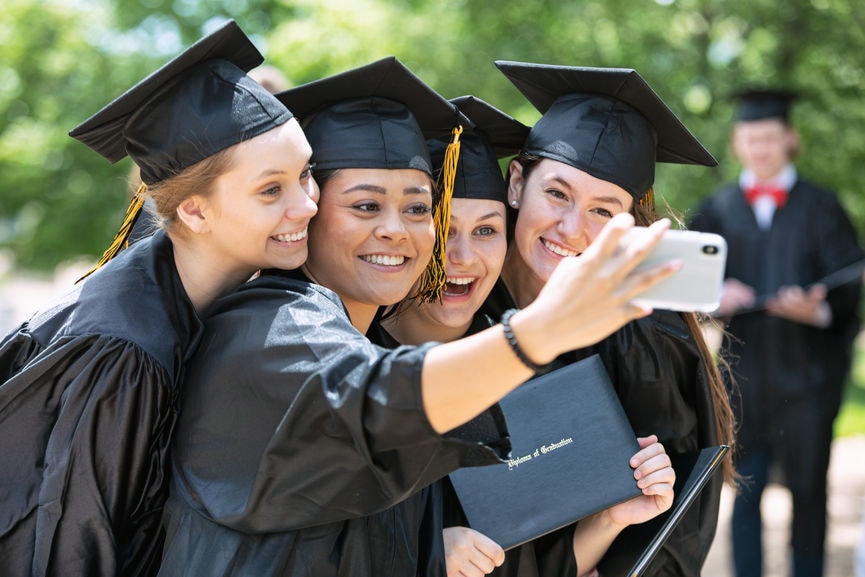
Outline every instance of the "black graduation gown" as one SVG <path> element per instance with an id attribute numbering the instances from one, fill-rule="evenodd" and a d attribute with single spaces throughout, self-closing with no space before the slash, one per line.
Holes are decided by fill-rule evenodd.
<path id="1" fill-rule="evenodd" d="M 657 435 L 670 456 L 677 474 L 677 488 L 683 484 L 700 449 L 718 443 L 708 378 L 700 361 L 699 352 L 680 314 L 668 311 L 655 311 L 651 316 L 631 322 L 596 346 L 567 353 L 553 363 L 552 368 L 576 361 L 594 353 L 600 354 L 624 409 L 637 436 Z M 703 490 L 699 500 L 691 507 L 656 557 L 646 575 L 652 576 L 673 575 L 685 577 L 699 576 L 715 534 L 723 479 L 716 475 Z M 572 547 L 573 525 L 542 538 L 531 548 L 527 545 L 508 553 L 512 562 L 520 565 L 519 569 L 504 568 L 500 574 L 519 577 L 573 575 L 576 570 Z M 625 574 L 665 519 L 664 514 L 646 523 L 626 528 L 616 539 L 599 565 L 602 574 Z M 485 310 L 493 317 L 516 305 L 501 279 L 485 303 Z"/>
<path id="2" fill-rule="evenodd" d="M 806 476 L 801 472 L 828 463 L 832 425 L 841 401 L 844 383 L 851 364 L 854 340 L 859 328 L 860 280 L 855 280 L 829 291 L 827 299 L 832 311 L 832 325 L 822 329 L 767 315 L 761 311 L 733 316 L 726 329 L 733 337 L 726 346 L 738 387 L 731 399 L 738 418 L 738 449 L 743 455 L 754 449 L 769 449 L 779 464 L 791 489 Z M 783 285 L 808 285 L 864 257 L 856 232 L 835 195 L 801 179 L 791 190 L 786 205 L 775 212 L 769 231 L 760 230 L 738 184 L 727 184 L 697 209 L 690 225 L 692 229 L 722 234 L 728 243 L 727 277 L 737 279 L 755 288 L 757 295 L 772 295 Z"/>
<path id="3" fill-rule="evenodd" d="M 481 443 L 447 438 L 436 433 L 427 422 L 420 393 L 420 371 L 429 345 L 390 351 L 375 345 L 353 328 L 338 297 L 326 288 L 296 279 L 269 275 L 258 278 L 214 304 L 198 356 L 190 364 L 184 387 L 183 410 L 175 445 L 171 491 L 164 515 L 167 536 L 161 575 L 257 576 L 365 576 L 426 574 L 425 562 L 439 566 L 434 554 L 425 550 L 432 537 L 422 533 L 440 525 L 432 499 L 406 499 L 464 464 L 497 463 L 506 456 Z"/>
<path id="4" fill-rule="evenodd" d="M 0 574 L 4 577 L 56 575 L 134 576 L 155 574 L 161 547 L 159 523 L 167 487 L 169 442 L 176 420 L 178 386 L 184 363 L 197 343 L 203 327 L 177 276 L 170 239 L 162 232 L 126 251 L 97 271 L 51 308 L 41 311 L 0 343 L 0 554 Z"/>
<path id="5" fill-rule="evenodd" d="M 425 577 L 446 577 L 447 573 L 443 536 L 444 528 L 456 526 L 467 526 L 467 521 L 448 477 L 444 477 L 397 505 L 396 508 L 404 507 L 413 500 L 425 499 L 427 506 L 422 529 L 419 533 L 425 570 L 419 574 Z M 509 456 L 511 448 L 504 415 L 499 405 L 495 404 L 468 422 L 446 433 L 446 437 L 464 440 L 468 442 L 480 442 L 496 449 L 500 454 Z M 390 349 L 398 348 L 401 344 L 377 321 L 371 325 L 367 335 L 371 342 Z M 490 318 L 482 314 L 476 314 L 465 336 L 477 333 L 493 325 Z M 487 458 L 475 463 L 467 459 L 462 466 L 482 466 L 490 464 Z"/>

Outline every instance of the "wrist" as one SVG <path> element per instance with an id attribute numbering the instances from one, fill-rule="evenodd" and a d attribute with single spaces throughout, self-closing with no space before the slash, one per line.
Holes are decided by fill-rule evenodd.
<path id="1" fill-rule="evenodd" d="M 550 361 L 556 357 L 543 353 L 544 347 L 538 343 L 534 336 L 543 333 L 542 328 L 533 326 L 531 316 L 518 309 L 508 309 L 502 316 L 502 324 L 505 332 L 505 336 L 512 351 L 523 363 L 534 372 L 541 372 Z"/>

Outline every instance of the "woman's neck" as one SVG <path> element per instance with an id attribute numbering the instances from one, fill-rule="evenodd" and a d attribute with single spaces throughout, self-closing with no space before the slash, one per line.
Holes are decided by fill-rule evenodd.
<path id="1" fill-rule="evenodd" d="M 201 315 L 214 300 L 231 292 L 252 276 L 257 271 L 248 271 L 230 270 L 222 255 L 217 255 L 202 242 L 197 242 L 171 235 L 176 269 L 185 290 L 196 311 Z"/>
<path id="2" fill-rule="evenodd" d="M 516 247 L 512 245 L 508 250 L 501 274 L 501 278 L 517 307 L 524 308 L 533 302 L 543 288 L 544 284 L 523 260 Z"/>
<path id="3" fill-rule="evenodd" d="M 349 318 L 353 326 L 362 334 L 366 334 L 379 308 L 378 306 L 361 303 L 346 299 L 341 295 L 339 295 L 348 312 Z"/>
<path id="4" fill-rule="evenodd" d="M 434 324 L 427 322 L 412 309 L 395 314 L 382 322 L 383 327 L 401 344 L 410 345 L 418 345 L 428 341 L 450 342 L 463 337 L 468 331 L 471 326 L 470 322 L 461 327 L 452 327 L 439 324 Z"/>
<path id="5" fill-rule="evenodd" d="M 348 299 L 345 295 L 337 293 L 337 294 L 347 311 L 351 325 L 362 334 L 366 334 L 379 308 L 377 305 L 371 305 Z M 329 287 L 317 280 L 310 270 L 308 266 L 305 264 L 300 268 L 309 280 L 321 286 Z"/>

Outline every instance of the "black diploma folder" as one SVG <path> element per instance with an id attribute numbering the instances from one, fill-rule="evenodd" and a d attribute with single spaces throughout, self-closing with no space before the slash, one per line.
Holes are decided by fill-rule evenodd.
<path id="1" fill-rule="evenodd" d="M 627 577 L 641 577 L 680 520 L 688 510 L 718 467 L 729 450 L 729 446 L 722 445 L 702 449 L 682 489 L 676 494 L 674 502 L 660 530 L 656 533 L 633 566 L 627 573 Z"/>
<path id="2" fill-rule="evenodd" d="M 640 494 L 628 460 L 639 451 L 638 443 L 602 362 L 596 354 L 585 359 L 530 380 L 499 401 L 507 421 L 513 452 L 507 464 L 460 469 L 449 475 L 471 528 L 485 534 L 507 550 Z"/>

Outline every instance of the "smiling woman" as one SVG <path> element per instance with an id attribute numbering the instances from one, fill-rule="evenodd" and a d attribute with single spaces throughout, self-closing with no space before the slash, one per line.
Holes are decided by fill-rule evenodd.
<path id="1" fill-rule="evenodd" d="M 141 201 L 136 197 L 125 224 L 103 260 L 107 263 L 78 283 L 76 288 L 22 325 L 0 343 L 0 473 L 3 503 L 0 513 L 0 573 L 5 577 L 72 575 L 106 576 L 154 574 L 161 555 L 160 515 L 167 489 L 168 457 L 184 366 L 198 345 L 203 329 L 201 316 L 215 299 L 231 291 L 262 267 L 298 266 L 306 259 L 306 230 L 315 210 L 318 191 L 309 171 L 310 147 L 290 111 L 244 72 L 262 62 L 262 56 L 235 23 L 230 21 L 124 93 L 70 133 L 112 162 L 131 155 L 163 222 L 163 229 L 121 252 Z"/>
<path id="2" fill-rule="evenodd" d="M 370 169 L 349 168 L 329 170 L 323 175 L 315 174 L 323 192 L 319 215 L 310 226 L 310 257 L 303 269 L 307 276 L 338 294 L 356 325 L 368 325 L 380 306 L 392 305 L 405 297 L 423 273 L 432 257 L 435 240 L 435 229 L 432 216 L 434 185 L 429 175 L 417 169 Z"/>

